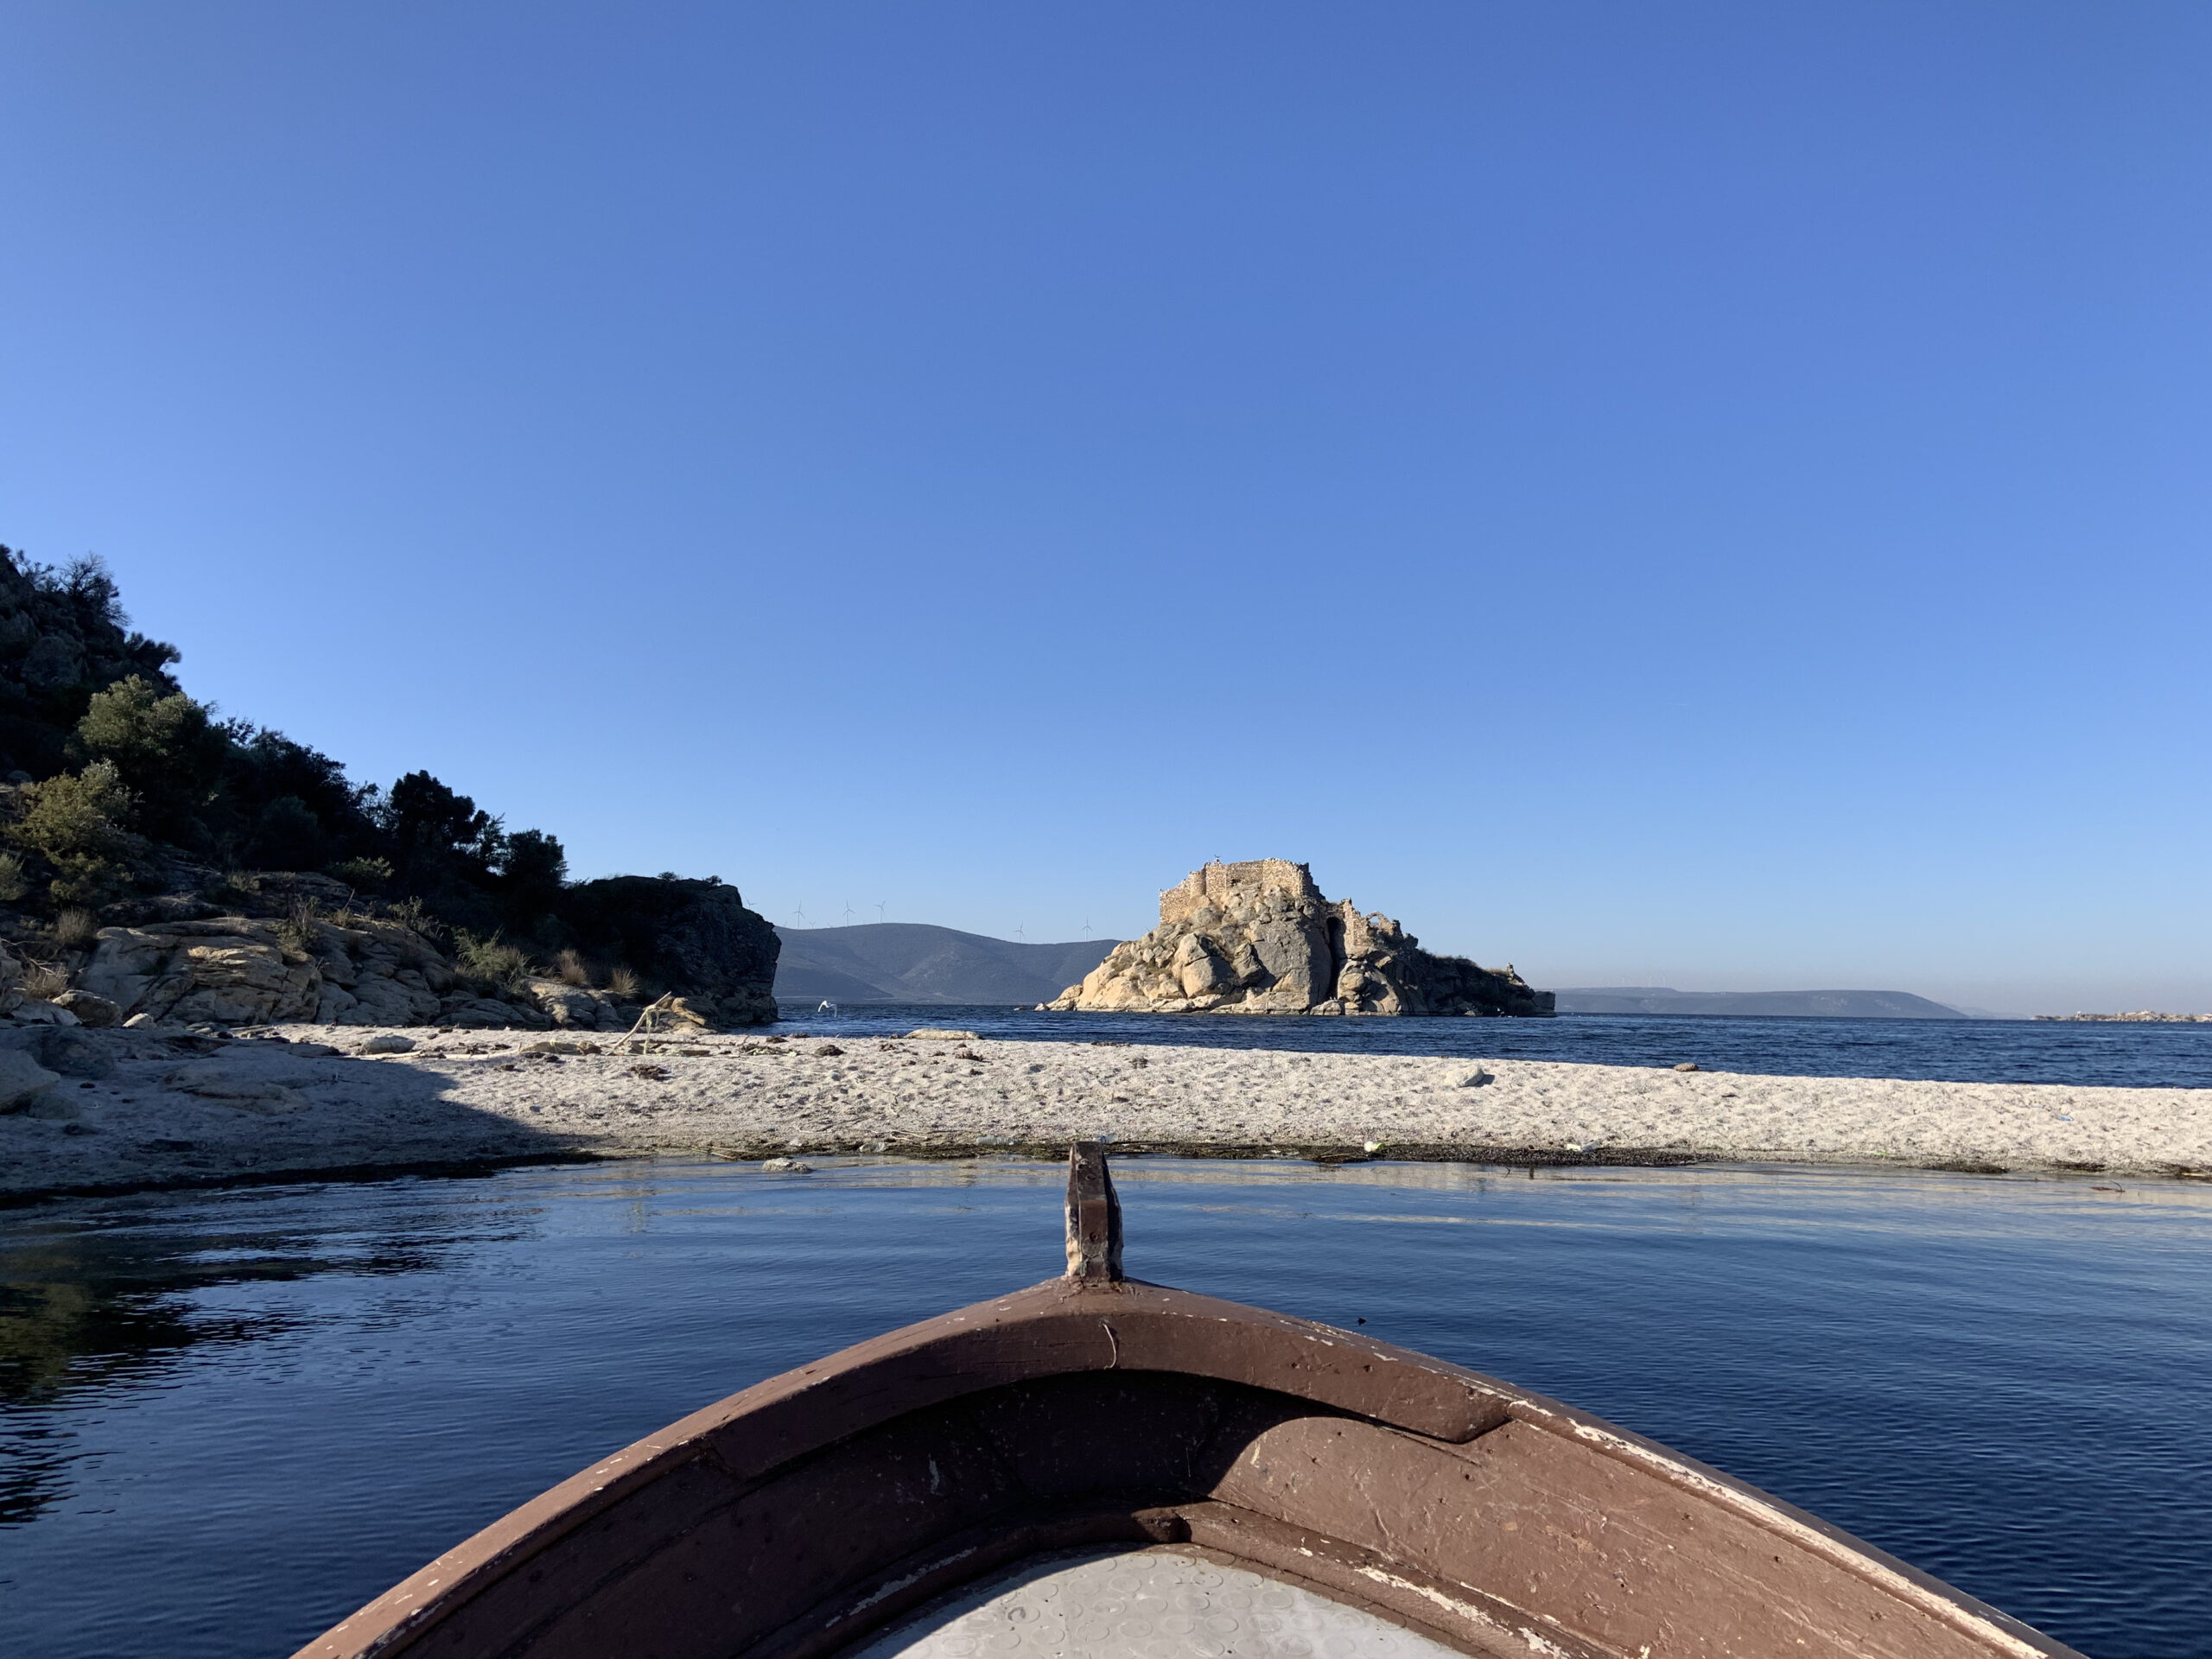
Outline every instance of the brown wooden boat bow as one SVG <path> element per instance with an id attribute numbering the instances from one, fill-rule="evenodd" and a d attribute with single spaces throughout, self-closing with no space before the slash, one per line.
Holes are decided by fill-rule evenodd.
<path id="1" fill-rule="evenodd" d="M 889 1333 L 744 1390 L 607 1458 L 475 1535 L 300 1651 L 300 1659 L 435 1655 L 442 1659 L 829 1659 L 1037 1557 L 1077 1550 L 1143 1551 L 1249 1571 L 1465 1654 L 1567 1659 L 2049 1659 L 2074 1650 L 1754 1488 L 1592 1416 L 1489 1377 L 1338 1329 L 1122 1277 L 1119 1209 L 1101 1147 L 1085 1144 L 1071 1154 L 1068 1276 Z M 1172 1651 L 1194 1656 L 1277 1654 L 1248 1619 L 1244 1635 L 1179 1637 Z M 1124 1642 L 1102 1624 L 1086 1653 L 1162 1654 L 1160 1642 Z"/>

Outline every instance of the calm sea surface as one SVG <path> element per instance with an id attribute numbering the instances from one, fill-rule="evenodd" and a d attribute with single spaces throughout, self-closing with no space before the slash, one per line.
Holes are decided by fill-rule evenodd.
<path id="1" fill-rule="evenodd" d="M 726 1393 L 850 1342 L 1057 1271 L 1061 1171 L 1036 1164 L 830 1163 L 810 1177 L 665 1160 L 431 1179 L 67 1201 L 0 1214 L 0 1654 L 28 1659 L 280 1656 L 471 1531 L 595 1458 Z M 1563 1396 L 1789 1498 L 2104 1659 L 2171 1659 L 2212 1651 L 2212 1191 L 2178 1185 L 1751 1169 L 1504 1172 L 1458 1165 L 1235 1165 L 1146 1159 L 1120 1161 L 1133 1274 L 1350 1325 Z"/>
<path id="2" fill-rule="evenodd" d="M 1562 1061 L 1625 1065 L 1670 1065 L 1690 1059 L 1707 1069 L 1769 1074 L 2160 1087 L 2212 1087 L 2212 1025 L 2084 1024 L 2017 1020 L 1759 1018 L 1625 1014 L 1572 1014 L 1544 1019 L 1397 1018 L 1053 1014 L 995 1006 L 849 1005 L 832 1015 L 817 1014 L 810 1005 L 786 1001 L 782 1011 L 791 1029 L 878 1035 L 922 1027 L 955 1027 L 1007 1039 L 1090 1041 Z"/>

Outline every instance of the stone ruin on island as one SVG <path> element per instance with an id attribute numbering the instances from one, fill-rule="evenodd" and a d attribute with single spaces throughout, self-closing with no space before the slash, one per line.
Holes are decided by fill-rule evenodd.
<path id="1" fill-rule="evenodd" d="M 1554 994 L 1533 990 L 1511 968 L 1488 970 L 1465 958 L 1433 955 L 1386 915 L 1361 913 L 1350 900 L 1332 903 L 1319 892 L 1304 863 L 1267 859 L 1231 863 L 1211 862 L 1160 895 L 1159 926 L 1141 938 L 1120 944 L 1086 978 L 1044 1007 L 1053 1010 L 1361 1015 L 1550 1015 Z"/>

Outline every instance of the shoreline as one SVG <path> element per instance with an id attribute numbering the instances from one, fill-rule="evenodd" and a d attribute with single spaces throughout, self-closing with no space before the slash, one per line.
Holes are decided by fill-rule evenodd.
<path id="1" fill-rule="evenodd" d="M 624 1042 L 592 1033 L 289 1027 L 232 1037 L 162 1028 L 70 1033 L 77 1068 L 0 1121 L 0 1205 L 236 1185 L 486 1172 L 514 1165 L 677 1154 L 741 1161 L 854 1154 L 923 1159 L 1062 1157 L 1071 1140 L 1103 1136 L 1122 1154 L 1319 1162 L 1458 1161 L 1511 1168 L 1760 1164 L 2212 1180 L 2212 1090 L 1815 1077 L 1580 1064 L 1089 1043 L 787 1036 L 773 1030 Z M 407 1042 L 407 1052 L 363 1054 L 370 1039 Z"/>
<path id="2" fill-rule="evenodd" d="M 2126 1179 L 2187 1186 L 2212 1185 L 2212 1169 L 2126 1170 L 2101 1166 L 1876 1162 L 1840 1158 L 1795 1160 L 1607 1147 L 1577 1154 L 1549 1149 L 1445 1145 L 1392 1147 L 1371 1154 L 1352 1147 L 1262 1147 L 1193 1143 L 1114 1141 L 1108 1148 L 1116 1160 L 1159 1158 L 1204 1162 L 1294 1163 L 1332 1168 L 1389 1164 L 1461 1164 L 1470 1168 L 1533 1174 L 1538 1170 L 1655 1169 L 1827 1172 L 1840 1175 L 1967 1175 L 2036 1181 Z M 771 1156 L 803 1156 L 762 1147 L 748 1152 L 669 1147 L 632 1150 L 558 1150 L 476 1160 L 433 1159 L 410 1162 L 273 1168 L 42 1189 L 0 1190 L 0 1213 L 57 1202 L 175 1192 L 205 1192 L 269 1185 L 359 1183 L 404 1179 L 474 1180 L 515 1169 L 656 1162 L 662 1160 L 757 1166 Z M 1061 1166 L 1069 1154 L 1066 1142 L 893 1145 L 881 1152 L 836 1149 L 804 1152 L 805 1174 L 877 1165 L 996 1161 Z"/>

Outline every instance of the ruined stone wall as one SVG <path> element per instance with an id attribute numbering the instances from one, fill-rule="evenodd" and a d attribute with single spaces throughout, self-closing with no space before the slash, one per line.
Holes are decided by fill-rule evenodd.
<path id="1" fill-rule="evenodd" d="M 1294 903 L 1325 903 L 1306 864 L 1271 858 L 1235 862 L 1212 861 L 1160 895 L 1160 918 L 1161 926 L 1179 925 L 1203 906 L 1226 908 L 1268 891 L 1281 892 Z"/>

